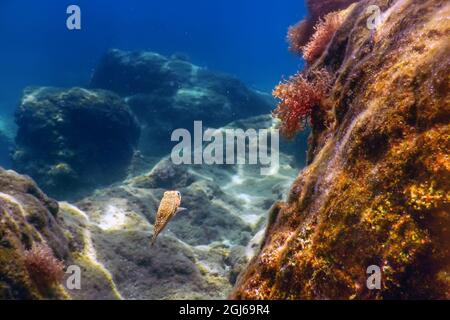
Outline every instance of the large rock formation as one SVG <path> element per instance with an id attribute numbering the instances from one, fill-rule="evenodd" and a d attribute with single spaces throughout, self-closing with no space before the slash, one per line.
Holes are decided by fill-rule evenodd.
<path id="1" fill-rule="evenodd" d="M 309 153 L 310 164 L 302 171 L 293 185 L 287 202 L 280 202 L 270 210 L 269 224 L 259 253 L 241 275 L 232 297 L 244 299 L 450 299 L 450 229 L 449 202 L 450 98 L 449 94 L 450 46 L 450 2 L 443 0 L 362 0 L 348 9 L 346 19 L 321 57 L 305 71 L 307 77 L 324 68 L 334 77 L 329 97 L 313 115 L 314 123 Z M 369 290 L 366 284 L 367 268 L 373 264 L 381 269 L 381 290 Z M 367 28 L 367 6 L 378 5 L 383 13 L 381 22 L 374 31 Z"/>
<path id="2" fill-rule="evenodd" d="M 32 180 L 13 171 L 6 171 L 0 167 L 0 299 L 69 299 L 73 298 L 96 299 L 116 299 L 121 297 L 108 270 L 97 260 L 96 251 L 90 232 L 87 226 L 87 218 L 71 206 L 65 203 L 58 204 L 55 200 L 48 198 L 36 185 Z M 52 267 L 52 259 L 56 259 L 62 262 L 63 271 L 68 271 L 65 277 L 57 282 L 47 283 L 43 280 L 47 279 L 46 275 Z M 41 253 L 31 258 L 42 264 L 38 268 L 40 273 L 35 274 L 36 270 L 30 267 L 27 257 L 28 252 L 41 244 L 48 248 L 49 254 Z M 74 273 L 68 267 L 77 266 L 81 272 L 81 289 L 67 288 L 68 277 Z M 48 255 L 54 256 L 49 259 Z"/>
<path id="3" fill-rule="evenodd" d="M 25 250 L 29 249 L 37 242 L 47 242 L 61 260 L 68 257 L 68 243 L 56 222 L 58 210 L 58 203 L 50 199 L 38 189 L 34 182 L 11 171 L 6 171 L 0 167 L 0 299 L 32 299 L 45 297 L 60 298 L 64 297 L 64 290 L 58 286 L 44 292 L 40 286 L 33 282 L 29 274 L 24 260 Z"/>
<path id="4" fill-rule="evenodd" d="M 125 97 L 127 102 L 143 126 L 143 131 L 140 145 L 140 149 L 146 156 L 164 156 L 169 152 L 171 147 L 170 140 L 172 131 L 178 128 L 186 128 L 191 129 L 195 120 L 202 120 L 204 127 L 221 127 L 232 121 L 260 114 L 267 114 L 272 110 L 274 103 L 270 96 L 249 89 L 238 79 L 194 65 L 178 56 L 168 58 L 153 52 L 127 52 L 119 50 L 110 50 L 103 58 L 94 73 L 91 82 L 91 87 L 111 90 Z"/>
<path id="5" fill-rule="evenodd" d="M 16 112 L 16 121 L 18 128 L 16 139 L 16 148 L 13 158 L 14 169 L 22 173 L 30 175 L 48 193 L 59 198 L 73 197 L 82 193 L 91 191 L 94 187 L 104 185 L 126 177 L 127 169 L 138 141 L 140 129 L 135 119 L 127 105 L 121 98 L 111 92 L 100 90 L 88 90 L 80 88 L 65 89 L 47 88 L 27 88 L 22 99 L 21 104 Z"/>

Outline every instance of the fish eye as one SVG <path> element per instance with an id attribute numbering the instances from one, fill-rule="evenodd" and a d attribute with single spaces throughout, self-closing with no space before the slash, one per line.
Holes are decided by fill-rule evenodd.
<path id="1" fill-rule="evenodd" d="M 176 191 L 176 194 L 179 196 L 181 196 L 181 193 L 178 191 Z"/>

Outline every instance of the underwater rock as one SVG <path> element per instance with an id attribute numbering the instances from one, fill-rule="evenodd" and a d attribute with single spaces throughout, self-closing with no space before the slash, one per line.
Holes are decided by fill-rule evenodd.
<path id="1" fill-rule="evenodd" d="M 231 249 L 225 260 L 225 264 L 229 266 L 231 271 L 230 270 L 229 279 L 230 283 L 234 285 L 236 282 L 238 276 L 245 268 L 248 261 L 246 254 L 246 248 L 242 246 L 235 246 L 231 248 Z"/>
<path id="2" fill-rule="evenodd" d="M 170 150 L 170 139 L 172 131 L 178 128 L 191 128 L 195 120 L 202 120 L 205 127 L 221 127 L 234 120 L 245 118 L 255 115 L 270 113 L 274 103 L 273 99 L 267 95 L 247 88 L 242 82 L 235 78 L 224 74 L 213 72 L 190 63 L 175 56 L 168 58 L 152 52 L 127 52 L 115 49 L 108 52 L 97 67 L 91 81 L 91 87 L 110 90 L 115 92 L 125 97 L 127 102 L 143 127 L 140 149 L 144 155 L 157 156 L 165 156 Z"/>
<path id="3" fill-rule="evenodd" d="M 96 259 L 96 254 L 87 225 L 82 223 L 84 218 L 79 211 L 72 210 L 73 215 L 67 215 L 68 208 L 74 208 L 64 203 L 59 204 L 54 200 L 46 196 L 30 178 L 0 168 L 0 300 L 7 299 L 70 299 L 75 298 L 98 299 L 115 299 L 119 297 L 114 290 L 114 285 L 109 274 Z M 42 283 L 47 279 L 52 279 L 44 274 L 33 274 L 37 270 L 29 269 L 30 258 L 40 263 L 51 263 L 58 260 L 65 271 L 69 271 L 69 267 L 74 266 L 81 268 L 81 290 L 67 287 L 71 273 L 70 271 L 60 283 Z M 46 251 L 35 251 L 35 254 L 46 254 L 46 257 L 27 255 L 30 250 L 44 245 Z M 51 266 L 41 266 L 38 272 L 56 269 Z"/>
<path id="4" fill-rule="evenodd" d="M 13 141 L 14 131 L 15 131 L 6 119 L 0 116 L 0 166 L 2 167 L 9 168 L 11 164 L 11 154 L 14 145 Z"/>
<path id="5" fill-rule="evenodd" d="M 142 218 L 154 223 L 156 211 L 165 191 L 173 189 L 179 190 L 182 195 L 182 206 L 189 209 L 175 217 L 168 226 L 167 230 L 189 245 L 207 245 L 213 242 L 229 242 L 239 244 L 245 244 L 251 237 L 252 228 L 237 213 L 244 208 L 234 199 L 230 195 L 223 192 L 218 184 L 213 181 L 213 177 L 223 173 L 213 173 L 198 169 L 194 171 L 190 171 L 186 168 L 172 172 L 179 172 L 183 184 L 179 183 L 177 175 L 172 176 L 171 181 L 167 180 L 166 172 L 171 171 L 172 167 L 181 167 L 173 165 L 169 159 L 164 159 L 148 174 L 136 177 L 121 185 L 108 188 L 78 202 L 77 206 L 91 216 L 95 213 L 102 214 L 109 205 L 117 200 L 122 204 L 116 206 L 116 210 L 121 210 L 125 212 L 131 208 L 140 214 Z M 154 180 L 159 181 L 166 180 L 166 187 L 152 185 Z M 209 179 L 201 178 L 205 174 Z M 100 215 L 97 219 L 105 219 Z M 162 237 L 167 232 L 163 231 Z M 157 175 L 162 173 L 162 177 Z M 184 180 L 183 176 L 188 176 Z M 225 203 L 229 207 L 224 207 Z"/>
<path id="6" fill-rule="evenodd" d="M 198 299 L 225 298 L 230 291 L 232 286 L 229 280 L 228 269 L 224 261 L 229 251 L 229 247 L 213 240 L 225 241 L 229 238 L 234 242 L 232 234 L 238 235 L 245 229 L 250 234 L 250 228 L 242 222 L 236 223 L 239 219 L 224 210 L 218 212 L 219 207 L 211 204 L 207 198 L 195 204 L 195 214 L 203 214 L 204 221 L 198 222 L 192 217 L 184 217 L 177 222 L 176 217 L 161 235 L 153 247 L 149 246 L 154 229 L 150 223 L 154 221 L 158 204 L 165 189 L 134 188 L 131 183 L 109 188 L 79 202 L 76 207 L 63 204 L 60 215 L 67 221 L 77 219 L 77 211 L 83 213 L 87 220 L 80 229 L 84 233 L 88 232 L 96 253 L 96 260 L 110 275 L 111 282 L 116 289 L 117 297 L 128 299 Z M 214 221 L 204 215 L 218 218 L 219 213 L 223 215 L 220 219 L 228 224 L 214 226 Z M 84 289 L 78 293 L 78 298 L 86 299 L 86 293 Z M 103 298 L 104 293 L 98 292 L 93 294 L 96 299 Z M 185 205 L 193 208 L 192 202 L 183 200 Z M 96 283 L 95 279 L 89 279 L 90 284 Z M 188 232 L 195 232 L 191 236 Z M 182 193 L 187 194 L 182 188 Z M 208 232 L 213 227 L 214 231 Z"/>
<path id="7" fill-rule="evenodd" d="M 450 291 L 450 235 L 449 186 L 450 176 L 449 149 L 450 92 L 449 69 L 450 2 L 440 0 L 414 1 L 410 0 L 361 0 L 351 8 L 346 19 L 321 57 L 305 71 L 306 76 L 324 68 L 334 75 L 334 81 L 327 100 L 315 111 L 309 151 L 309 164 L 300 174 L 293 185 L 287 201 L 275 205 L 270 212 L 269 222 L 261 250 L 241 275 L 231 297 L 238 299 L 448 299 Z M 373 4 L 379 6 L 384 14 L 381 24 L 374 30 L 368 30 L 366 8 Z M 381 289 L 369 290 L 367 268 L 376 265 L 381 271 Z"/>
<path id="8" fill-rule="evenodd" d="M 257 247 L 261 239 L 254 236 L 265 228 L 265 212 L 288 188 L 296 169 L 291 166 L 294 158 L 281 152 L 280 157 L 280 172 L 272 176 L 261 176 L 258 166 L 199 166 L 174 165 L 169 158 L 164 158 L 150 170 L 141 175 L 132 177 L 120 184 L 102 189 L 72 205 L 61 203 L 59 216 L 62 224 L 72 235 L 70 245 L 73 254 L 86 251 L 86 240 L 91 243 L 91 253 L 95 247 L 95 260 L 108 275 L 109 283 L 97 284 L 97 279 L 89 277 L 89 283 L 99 291 L 92 288 L 71 293 L 75 297 L 83 299 L 88 297 L 101 298 L 105 294 L 110 294 L 113 285 L 115 297 L 130 299 L 213 299 L 223 299 L 230 293 L 237 276 L 253 253 L 253 248 L 247 248 L 250 242 Z M 159 236 L 154 246 L 150 246 L 155 217 L 161 198 L 166 190 L 179 190 L 182 196 L 181 206 L 187 209 L 176 216 Z M 265 116 L 259 119 L 252 118 L 227 125 L 244 128 L 257 124 L 266 126 L 269 119 Z M 82 274 L 92 272 L 92 268 Z"/>
<path id="9" fill-rule="evenodd" d="M 139 137 L 140 129 L 130 110 L 121 98 L 110 92 L 101 90 L 88 90 L 80 88 L 62 89 L 44 87 L 26 89 L 21 104 L 16 112 L 16 122 L 18 126 L 16 141 L 16 147 L 13 157 L 14 169 L 22 173 L 30 175 L 47 192 L 51 195 L 59 198 L 74 198 L 97 187 L 119 180 L 125 176 Z"/>
<path id="10" fill-rule="evenodd" d="M 64 259 L 68 254 L 68 242 L 57 223 L 58 203 L 44 195 L 33 181 L 12 171 L 6 171 L 0 167 L 0 299 L 28 299 L 51 298 L 65 298 L 64 288 L 59 284 L 44 288 L 42 283 L 35 282 L 29 273 L 25 261 L 26 250 L 30 249 L 35 245 L 44 242 L 52 249 L 58 259 Z"/>
<path id="11" fill-rule="evenodd" d="M 258 247 L 261 240 L 258 236 L 265 227 L 265 212 L 288 188 L 296 169 L 292 167 L 293 157 L 280 152 L 280 172 L 272 176 L 261 176 L 258 166 L 194 166 L 174 165 L 169 158 L 164 158 L 150 170 L 141 175 L 134 176 L 116 185 L 104 188 L 73 204 L 51 200 L 40 191 L 32 180 L 11 171 L 0 171 L 0 214 L 7 219 L 13 213 L 19 229 L 12 223 L 0 224 L 0 251 L 6 246 L 4 253 L 8 257 L 19 257 L 12 260 L 0 260 L 0 279 L 7 279 L 5 285 L 0 281 L 0 298 L 105 299 L 225 299 L 230 292 L 238 274 L 253 255 L 253 246 Z M 52 249 L 57 257 L 65 266 L 79 268 L 81 275 L 81 286 L 79 290 L 68 287 L 69 272 L 61 284 L 45 292 L 35 289 L 20 259 L 24 252 L 43 238 Z M 163 194 L 167 189 L 180 191 L 182 195 L 182 206 L 188 209 L 175 217 L 159 237 L 154 247 L 150 246 L 156 212 Z M 266 127 L 269 116 L 262 116 L 239 121 L 225 126 L 245 128 L 256 125 Z M 20 275 L 12 274 L 9 270 L 19 270 L 24 280 L 15 280 Z M 11 248 L 10 239 L 11 229 L 14 236 Z M 29 233 L 34 236 L 20 237 Z M 26 224 L 22 214 L 29 220 Z"/>
<path id="12" fill-rule="evenodd" d="M 210 282 L 197 265 L 194 249 L 172 236 L 161 237 L 154 247 L 150 247 L 151 231 L 151 226 L 146 219 L 142 216 L 143 208 L 139 208 L 137 201 L 118 196 L 114 198 L 109 198 L 109 203 L 100 201 L 96 202 L 92 199 L 92 208 L 86 200 L 80 206 L 88 208 L 85 212 L 76 207 L 65 203 L 61 205 L 61 215 L 64 223 L 71 224 L 73 230 L 79 229 L 84 236 L 89 241 L 91 254 L 84 256 L 92 260 L 78 259 L 75 263 L 84 265 L 83 272 L 83 282 L 91 287 L 82 286 L 81 290 L 75 290 L 73 296 L 80 299 L 154 299 L 223 297 L 232 287 L 225 281 L 218 283 Z M 99 282 L 94 271 L 98 274 L 107 274 L 108 283 Z M 81 246 L 76 251 L 83 252 L 88 248 Z M 79 243 L 83 244 L 80 238 Z M 99 211 L 91 210 L 95 208 Z"/>
<path id="13" fill-rule="evenodd" d="M 91 87 L 109 90 L 124 96 L 128 96 L 143 93 L 151 93 L 160 96 L 169 96 L 174 94 L 183 78 L 189 79 L 192 71 L 190 63 L 180 60 L 178 64 L 172 65 L 173 69 L 168 65 L 169 59 L 157 53 L 151 52 L 127 52 L 116 49 L 112 49 L 104 56 L 95 70 L 91 80 Z"/>

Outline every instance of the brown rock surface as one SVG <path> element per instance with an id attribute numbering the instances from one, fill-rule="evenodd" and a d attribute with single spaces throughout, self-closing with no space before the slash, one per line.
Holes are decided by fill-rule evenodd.
<path id="1" fill-rule="evenodd" d="M 446 299 L 450 297 L 449 162 L 450 112 L 449 80 L 450 60 L 448 53 L 450 48 L 450 2 L 441 0 L 388 0 L 367 1 L 363 0 L 354 5 L 324 53 L 305 73 L 324 68 L 335 76 L 328 99 L 313 113 L 314 127 L 310 139 L 309 164 L 300 174 L 292 186 L 287 202 L 275 205 L 270 213 L 269 225 L 260 252 L 240 276 L 232 297 L 238 299 Z M 382 271 L 382 290 L 368 290 L 366 269 L 371 265 L 378 265 Z M 374 30 L 368 30 L 366 8 L 372 4 L 378 5 L 383 13 L 382 23 Z"/>

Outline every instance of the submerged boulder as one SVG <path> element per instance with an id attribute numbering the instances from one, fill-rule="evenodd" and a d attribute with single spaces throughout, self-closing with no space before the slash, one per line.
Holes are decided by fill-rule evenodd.
<path id="1" fill-rule="evenodd" d="M 140 148 L 144 155 L 153 156 L 166 155 L 170 150 L 170 140 L 172 131 L 178 128 L 192 128 L 194 120 L 202 120 L 205 127 L 220 127 L 232 121 L 255 115 L 266 114 L 272 110 L 274 103 L 270 96 L 247 88 L 242 82 L 235 78 L 224 74 L 213 72 L 195 65 L 177 56 L 168 58 L 153 52 L 127 52 L 119 50 L 110 50 L 101 61 L 94 73 L 91 82 L 91 87 L 110 90 L 124 96 L 143 127 L 143 131 Z"/>
<path id="2" fill-rule="evenodd" d="M 74 298 L 95 299 L 117 299 L 121 297 L 108 270 L 97 260 L 95 247 L 92 242 L 88 221 L 81 211 L 75 209 L 67 203 L 59 203 L 49 197 L 41 191 L 34 181 L 13 171 L 6 171 L 0 167 L 0 300 L 11 299 L 17 300 L 30 299 L 70 299 Z M 79 276 L 81 287 L 73 287 L 74 281 L 68 277 Z"/>
<path id="3" fill-rule="evenodd" d="M 304 72 L 310 76 L 324 69 L 334 75 L 328 98 L 315 113 L 309 151 L 309 165 L 302 171 L 293 185 L 287 201 L 276 204 L 270 211 L 269 222 L 260 252 L 240 276 L 232 297 L 240 299 L 448 299 L 450 291 L 450 228 L 449 192 L 450 188 L 450 143 L 449 32 L 450 2 L 440 0 L 408 1 L 362 0 L 349 9 L 347 17 L 320 58 Z M 380 25 L 374 30 L 367 29 L 369 14 L 365 12 L 369 5 L 378 5 L 384 14 Z M 379 288 L 367 286 L 373 282 L 368 277 L 377 270 L 381 280 Z"/>
<path id="4" fill-rule="evenodd" d="M 128 106 L 121 98 L 110 92 L 102 90 L 88 90 L 80 88 L 62 89 L 44 87 L 42 88 L 31 88 L 26 90 L 16 114 L 16 121 L 18 128 L 16 139 L 16 147 L 13 157 L 14 168 L 18 171 L 29 175 L 34 178 L 43 189 L 54 197 L 73 197 L 82 192 L 86 192 L 95 187 L 113 182 L 124 177 L 139 137 L 140 129 Z"/>
<path id="5" fill-rule="evenodd" d="M 68 255 L 68 242 L 57 223 L 58 203 L 43 194 L 33 181 L 12 171 L 6 171 L 0 167 L 0 299 L 20 299 L 65 298 L 64 290 L 58 283 L 52 284 L 43 284 L 33 278 L 32 270 L 28 270 L 25 258 L 27 250 L 40 243 L 46 243 L 58 259 L 65 259 Z"/>

